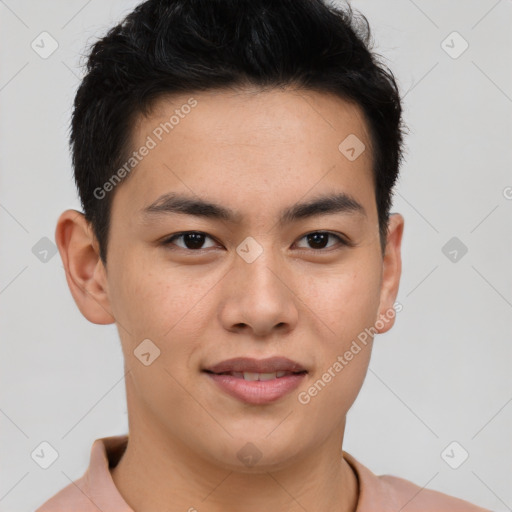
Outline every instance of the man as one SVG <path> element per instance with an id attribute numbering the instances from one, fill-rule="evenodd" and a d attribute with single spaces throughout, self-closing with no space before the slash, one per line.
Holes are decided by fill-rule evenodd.
<path id="1" fill-rule="evenodd" d="M 92 47 L 87 73 L 76 95 L 71 137 L 75 177 L 85 213 L 67 210 L 60 216 L 55 234 L 70 289 L 82 315 L 95 324 L 117 324 L 124 354 L 130 434 L 97 439 L 92 448 L 90 465 L 84 476 L 47 501 L 38 511 L 212 512 L 277 510 L 350 512 L 443 510 L 477 512 L 485 509 L 393 476 L 378 477 L 342 449 L 346 417 L 360 390 L 368 368 L 374 335 L 388 331 L 394 322 L 401 269 L 400 252 L 404 218 L 389 212 L 402 154 L 401 101 L 392 73 L 380 65 L 368 48 L 369 30 L 364 23 L 357 25 L 350 9 L 343 11 L 316 0 L 148 0 Z"/>

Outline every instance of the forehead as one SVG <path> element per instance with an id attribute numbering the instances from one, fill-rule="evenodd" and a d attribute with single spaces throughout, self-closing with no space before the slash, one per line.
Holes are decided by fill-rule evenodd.
<path id="1" fill-rule="evenodd" d="M 298 145 L 303 144 L 306 151 L 311 144 L 318 145 L 318 137 L 324 139 L 326 145 L 340 141 L 350 134 L 357 135 L 365 144 L 370 144 L 368 127 L 361 108 L 356 104 L 330 93 L 288 88 L 264 90 L 246 87 L 232 90 L 216 90 L 163 97 L 153 102 L 149 116 L 139 118 L 134 129 L 135 138 L 139 141 L 151 133 L 159 142 L 163 139 L 170 144 L 173 138 L 184 136 L 197 138 L 196 142 L 206 145 L 243 145 L 256 147 L 284 144 Z"/>
<path id="2" fill-rule="evenodd" d="M 360 202 L 374 201 L 371 142 L 368 128 L 360 107 L 330 94 L 300 90 L 267 90 L 245 89 L 200 92 L 163 98 L 154 103 L 148 115 L 138 119 L 133 129 L 131 146 L 138 152 L 145 146 L 151 147 L 134 167 L 129 180 L 115 193 L 133 209 L 141 210 L 164 193 L 179 191 L 227 204 L 237 211 L 243 211 L 256 200 L 262 209 L 271 208 L 273 204 L 295 201 L 335 190 L 359 197 Z"/>

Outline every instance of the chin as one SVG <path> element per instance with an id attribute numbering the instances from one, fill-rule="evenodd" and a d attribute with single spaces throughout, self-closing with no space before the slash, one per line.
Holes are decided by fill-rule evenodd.
<path id="1" fill-rule="evenodd" d="M 241 437 L 230 439 L 223 444 L 221 452 L 218 451 L 219 445 L 212 447 L 209 458 L 215 464 L 227 470 L 240 473 L 255 474 L 278 471 L 292 466 L 299 454 L 297 450 L 297 443 L 290 442 L 290 438 L 285 436 L 273 439 L 267 438 L 261 434 L 262 430 L 258 430 L 259 434 L 254 436 L 245 435 Z M 273 429 L 265 429 L 265 432 L 271 432 Z"/>

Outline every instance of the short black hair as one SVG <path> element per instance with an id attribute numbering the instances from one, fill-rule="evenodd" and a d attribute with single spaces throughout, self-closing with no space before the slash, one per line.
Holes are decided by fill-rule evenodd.
<path id="1" fill-rule="evenodd" d="M 394 76 L 372 49 L 373 42 L 368 20 L 348 4 L 344 9 L 325 0 L 147 0 L 139 5 L 119 23 L 93 44 L 88 56 L 86 73 L 77 91 L 72 115 L 70 140 L 75 179 L 85 216 L 98 240 L 101 259 L 106 265 L 111 206 L 115 190 L 107 194 L 97 192 L 126 161 L 133 149 L 131 139 L 135 121 L 141 115 L 146 115 L 157 100 L 169 95 L 250 86 L 269 88 L 292 85 L 307 90 L 334 94 L 346 101 L 354 102 L 361 108 L 369 128 L 372 152 L 374 185 L 379 221 L 379 232 L 382 252 L 385 248 L 393 186 L 397 179 L 403 154 L 404 127 L 399 91 Z"/>

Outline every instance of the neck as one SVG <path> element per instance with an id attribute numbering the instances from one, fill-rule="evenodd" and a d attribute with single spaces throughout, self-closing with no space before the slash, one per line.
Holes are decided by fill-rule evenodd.
<path id="1" fill-rule="evenodd" d="M 110 470 L 115 485 L 127 504 L 136 512 L 198 512 L 260 512 L 267 509 L 294 512 L 329 510 L 336 512 L 352 512 L 356 511 L 359 492 L 357 477 L 350 466 L 343 457 L 342 448 L 345 425 L 345 418 L 323 439 L 311 446 L 297 447 L 294 453 L 284 461 L 282 447 L 276 445 L 272 449 L 272 442 L 278 442 L 279 437 L 269 436 L 256 442 L 265 454 L 266 465 L 258 464 L 248 467 L 225 463 L 222 457 L 214 457 L 205 450 L 197 447 L 196 443 L 183 441 L 189 432 L 173 431 L 168 424 L 164 426 L 151 410 L 133 400 L 134 392 L 127 380 L 127 402 L 129 414 L 129 437 L 126 449 L 116 466 Z M 236 440 L 232 436 L 228 439 L 219 438 L 217 453 L 226 453 L 225 460 L 232 459 L 233 444 L 243 445 L 244 441 Z M 273 460 L 268 454 L 276 453 Z M 290 436 L 297 436 L 296 432 L 290 432 Z"/>
<path id="2" fill-rule="evenodd" d="M 126 450 L 116 467 L 111 469 L 113 481 L 126 502 L 136 512 L 233 512 L 241 510 L 248 512 L 260 512 L 267 509 L 295 512 L 326 510 L 341 512 L 355 512 L 359 495 L 357 477 L 342 455 L 339 433 L 301 458 L 276 471 L 240 472 L 221 467 L 166 434 L 165 436 L 146 421 L 143 425 L 130 425 L 129 441 Z"/>

